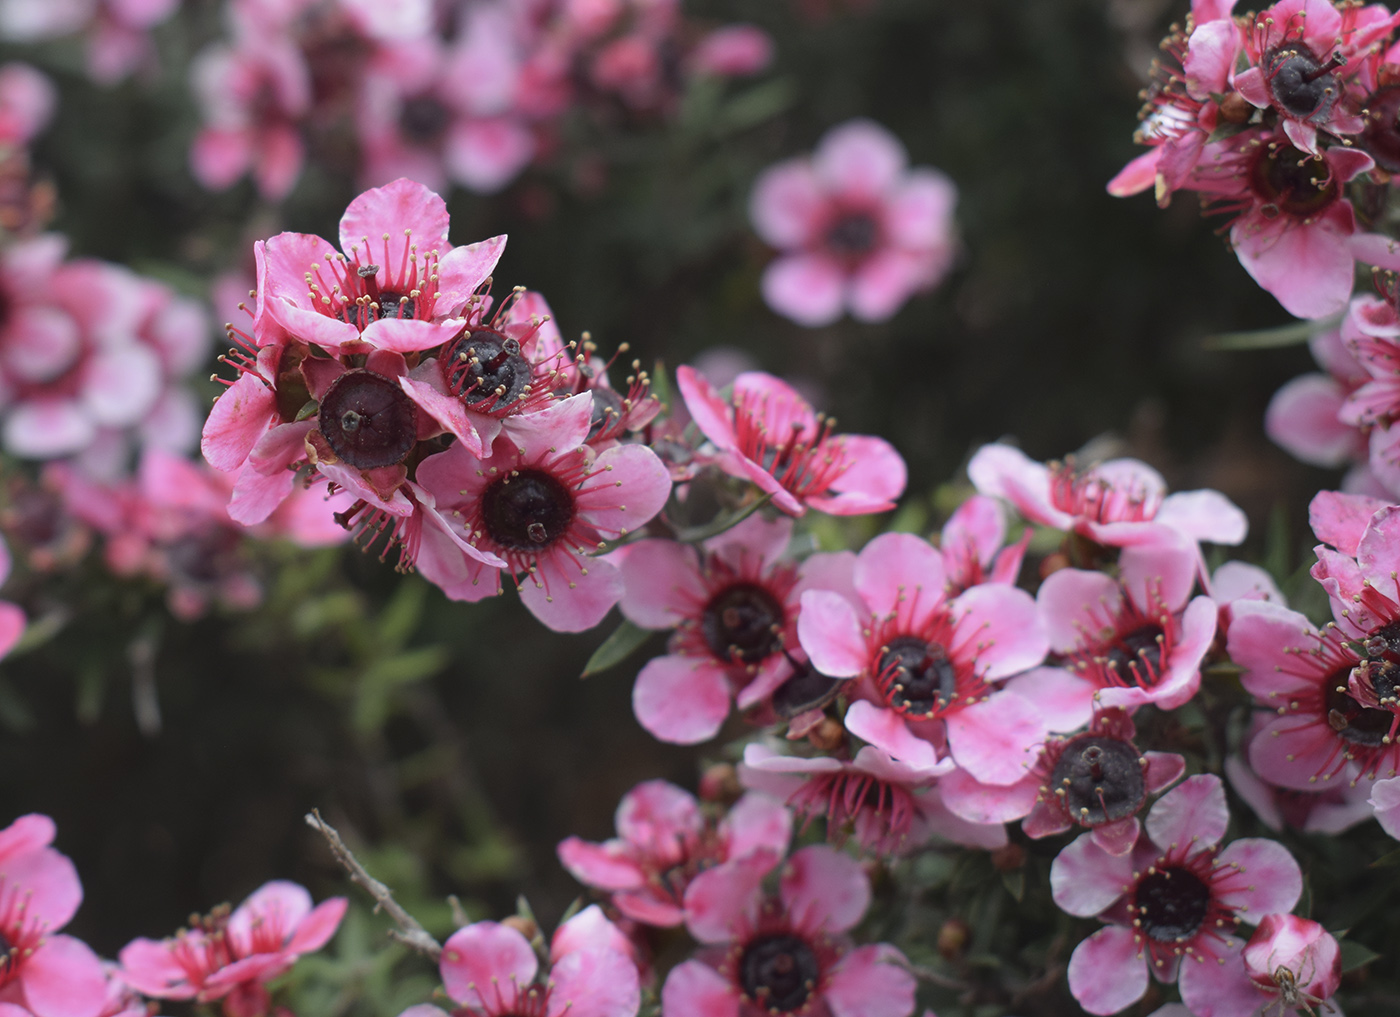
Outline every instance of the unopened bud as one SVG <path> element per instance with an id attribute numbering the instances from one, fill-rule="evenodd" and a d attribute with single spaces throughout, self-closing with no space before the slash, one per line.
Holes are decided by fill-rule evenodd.
<path id="1" fill-rule="evenodd" d="M 989 853 L 991 860 L 995 868 L 1000 872 L 1012 872 L 1024 866 L 1026 861 L 1026 851 L 1021 845 L 1014 843 L 1009 843 Z"/>
<path id="2" fill-rule="evenodd" d="M 830 752 L 840 747 L 843 743 L 845 735 L 845 730 L 841 723 L 827 716 L 808 733 L 808 739 L 813 746 L 821 751 Z"/>
<path id="3" fill-rule="evenodd" d="M 1242 124 L 1247 122 L 1253 114 L 1255 108 L 1239 93 L 1233 91 L 1221 99 L 1219 106 L 1221 118 L 1232 124 Z"/>
<path id="4" fill-rule="evenodd" d="M 501 924 L 515 930 L 525 937 L 527 941 L 533 941 L 540 931 L 536 921 L 517 915 L 512 915 L 503 919 Z"/>
<path id="5" fill-rule="evenodd" d="M 1047 556 L 1041 561 L 1039 569 L 1041 580 L 1047 578 L 1053 573 L 1070 566 L 1070 561 L 1067 555 L 1057 552 Z"/>
<path id="6" fill-rule="evenodd" d="M 736 767 L 727 763 L 719 763 L 708 767 L 701 776 L 699 784 L 699 796 L 703 800 L 727 804 L 737 800 L 745 791 L 739 781 Z"/>
<path id="7" fill-rule="evenodd" d="M 960 956 L 966 948 L 971 934 L 971 930 L 968 924 L 960 919 L 955 918 L 945 921 L 939 929 L 936 940 L 936 950 L 945 958 L 951 960 Z"/>

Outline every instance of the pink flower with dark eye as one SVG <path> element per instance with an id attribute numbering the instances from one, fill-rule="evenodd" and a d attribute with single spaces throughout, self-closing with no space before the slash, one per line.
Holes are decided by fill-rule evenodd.
<path id="1" fill-rule="evenodd" d="M 661 993 L 663 1017 L 748 1017 L 759 1014 L 831 1013 L 832 1017 L 906 1017 L 913 1013 L 915 982 L 900 951 L 886 943 L 856 947 L 845 934 L 861 920 L 870 902 L 870 885 L 858 863 L 832 848 L 819 845 L 801 849 L 782 867 L 777 898 L 765 896 L 760 885 L 767 871 L 759 864 L 738 865 L 704 873 L 694 882 L 685 924 L 694 937 L 712 949 L 671 969 Z"/>
<path id="2" fill-rule="evenodd" d="M 663 508 L 672 486 L 665 466 L 648 447 L 624 444 L 598 453 L 586 444 L 592 417 L 591 395 L 572 396 L 541 412 L 517 419 L 517 428 L 497 438 L 488 456 L 474 456 L 462 441 L 422 462 L 417 469 L 418 481 L 452 531 L 447 535 L 474 548 L 477 559 L 449 549 L 441 556 L 425 544 L 418 568 L 452 598 L 473 601 L 500 592 L 500 570 L 479 559 L 483 555 L 505 562 L 505 568 L 519 582 L 522 600 L 535 616 L 555 631 L 583 631 L 597 624 L 624 593 L 618 567 L 603 558 L 591 557 L 602 544 L 645 525 Z"/>
<path id="3" fill-rule="evenodd" d="M 793 529 L 786 517 L 770 522 L 755 514 L 698 549 L 666 540 L 645 540 L 629 547 L 620 567 L 625 588 L 620 604 L 623 614 L 636 625 L 652 629 L 676 628 L 666 655 L 649 661 L 638 674 L 632 700 L 639 722 L 657 738 L 688 745 L 713 737 L 729 714 L 732 699 L 745 711 L 769 702 L 780 715 L 790 720 L 833 699 L 842 682 L 814 673 L 791 655 L 798 647 L 796 623 L 802 591 L 814 588 L 849 590 L 850 554 L 814 554 L 801 567 L 783 558 Z"/>
<path id="4" fill-rule="evenodd" d="M 968 475 L 980 493 L 1007 499 L 1026 520 L 1064 531 L 1078 533 L 1104 546 L 1121 547 L 1160 540 L 1162 526 L 1198 541 L 1232 545 L 1242 543 L 1249 529 L 1244 513 L 1219 492 L 1204 490 L 1166 494 L 1166 483 L 1157 471 L 1135 459 L 1109 460 L 1081 470 L 1072 459 L 1046 464 L 1036 463 L 1018 449 L 1004 444 L 989 444 L 980 448 L 968 464 Z"/>
<path id="5" fill-rule="evenodd" d="M 960 770 L 940 781 L 945 803 L 954 813 L 971 822 L 1001 823 L 1024 818 L 1022 829 L 1030 837 L 1038 839 L 1061 833 L 1076 825 L 1090 830 L 1096 846 L 1113 855 L 1127 854 L 1137 843 L 1141 827 L 1137 817 L 1150 795 L 1161 792 L 1185 774 L 1185 759 L 1174 753 L 1140 752 L 1133 740 L 1136 731 L 1127 711 L 1111 708 L 1095 712 L 1087 730 L 1073 736 L 1047 739 L 1028 775 L 1016 784 L 1003 787 L 981 784 Z"/>
<path id="6" fill-rule="evenodd" d="M 559 927 L 551 942 L 551 968 L 541 979 L 538 959 L 528 940 L 514 928 L 491 921 L 476 922 L 458 930 L 444 943 L 439 968 L 446 994 L 456 1005 L 453 1015 L 464 1017 L 635 1017 L 640 1005 L 639 975 L 624 935 L 603 917 L 597 905 L 587 908 Z M 400 1017 L 443 1017 L 443 1011 L 427 1004 L 410 1008 Z"/>
<path id="7" fill-rule="evenodd" d="M 300 884 L 274 880 L 259 888 L 231 913 L 226 904 L 175 937 L 161 941 L 137 938 L 120 951 L 121 978 L 137 991 L 152 998 L 208 1002 L 222 1000 L 225 1017 L 262 1017 L 270 1011 L 270 999 L 265 984 L 288 971 L 302 954 L 318 950 L 328 942 L 338 927 L 348 903 L 344 897 L 331 898 L 313 908 L 311 896 Z"/>
<path id="8" fill-rule="evenodd" d="M 33 814 L 20 817 L 0 832 L 0 941 L 7 951 L 0 965 L 0 993 L 7 1002 L 21 1006 L 37 1017 L 98 1017 L 107 998 L 107 984 L 101 961 L 85 943 L 73 937 L 56 933 L 71 920 L 84 895 L 72 861 L 50 846 L 56 832 L 54 822 L 47 816 Z"/>
<path id="9" fill-rule="evenodd" d="M 974 495 L 957 508 L 942 529 L 939 544 L 943 557 L 949 594 L 953 595 L 985 582 L 1015 585 L 1032 533 L 1029 527 L 1015 544 L 1003 548 L 1006 536 L 1006 523 L 1003 509 L 994 498 L 983 495 Z"/>
<path id="10" fill-rule="evenodd" d="M 783 253 L 765 269 L 761 286 L 768 306 L 804 326 L 822 326 L 837 320 L 845 309 L 861 321 L 882 321 L 891 317 L 914 293 L 934 287 L 950 269 L 956 245 L 952 215 L 957 197 L 953 183 L 943 173 L 927 167 L 907 168 L 907 153 L 899 140 L 874 121 L 859 119 L 829 130 L 810 157 L 797 157 L 769 168 L 757 180 L 750 201 L 750 217 L 760 237 Z"/>
<path id="11" fill-rule="evenodd" d="M 1161 982 L 1179 981 L 1183 1001 L 1196 1013 L 1204 1012 L 1238 968 L 1244 943 L 1231 934 L 1243 919 L 1292 909 L 1302 892 L 1302 877 L 1297 864 L 1282 845 L 1269 840 L 1247 838 L 1219 847 L 1229 820 L 1221 778 L 1208 774 L 1192 777 L 1162 797 L 1148 814 L 1145 833 L 1131 851 L 1118 856 L 1104 851 L 1090 835 L 1082 836 L 1060 852 L 1051 868 L 1052 897 L 1068 914 L 1097 918 L 1108 924 L 1076 947 L 1068 967 L 1069 988 L 1086 1011 L 1094 1014 L 1113 1015 L 1143 996 L 1151 975 Z"/>
<path id="12" fill-rule="evenodd" d="M 1069 731 L 1089 721 L 1094 704 L 1132 709 L 1150 702 L 1162 709 L 1175 709 L 1188 702 L 1200 686 L 1200 666 L 1216 634 L 1218 608 L 1208 596 L 1191 597 L 1198 561 L 1195 547 L 1178 535 L 1175 542 L 1124 547 L 1119 559 L 1119 579 L 1097 571 L 1062 568 L 1042 582 L 1036 601 L 1049 637 L 1052 661 L 1062 669 L 1049 675 L 1040 672 L 1014 681 L 1009 687 L 1035 702 L 1052 721 L 1052 729 Z"/>
<path id="13" fill-rule="evenodd" d="M 944 737 L 956 763 L 986 783 L 1005 785 L 1021 780 L 1032 758 L 1026 754 L 1045 738 L 1045 724 L 1032 703 L 1011 691 L 993 688 L 992 683 L 1041 664 L 1048 646 L 1045 631 L 1030 595 L 1009 585 L 983 584 L 949 598 L 941 553 L 920 538 L 907 534 L 885 534 L 872 540 L 858 555 L 854 571 L 855 599 L 825 589 L 804 592 L 798 623 L 798 636 L 814 667 L 827 676 L 858 679 L 849 695 L 860 698 L 846 711 L 845 724 L 850 731 L 904 763 L 925 768 L 935 764 Z"/>
<path id="14" fill-rule="evenodd" d="M 704 814 L 693 795 L 661 779 L 639 784 L 623 798 L 616 813 L 617 838 L 597 845 L 571 836 L 558 845 L 559 860 L 580 882 L 611 893 L 611 902 L 625 917 L 652 926 L 669 927 L 683 923 L 688 888 L 700 873 L 761 851 L 769 855 L 771 868 L 785 855 L 791 834 L 792 816 L 777 800 L 754 792 L 739 799 L 719 823 Z"/>
<path id="15" fill-rule="evenodd" d="M 739 776 L 745 786 L 782 797 L 808 823 L 819 816 L 825 819 L 828 839 L 840 843 L 852 834 L 863 850 L 882 855 L 913 854 L 934 840 L 991 850 L 1007 844 L 1006 831 L 1000 822 L 985 823 L 968 821 L 953 813 L 945 803 L 938 778 L 955 766 L 949 758 L 924 769 L 899 762 L 875 746 L 863 746 L 850 761 L 829 756 L 807 757 L 780 754 L 760 744 L 747 744 Z"/>
<path id="16" fill-rule="evenodd" d="M 677 378 L 685 403 L 698 428 L 717 450 L 716 462 L 727 474 L 754 482 L 781 510 L 791 515 L 803 515 L 808 507 L 834 515 L 855 515 L 891 509 L 906 487 L 907 473 L 902 457 L 885 441 L 875 436 L 833 434 L 834 421 L 817 412 L 792 388 L 772 375 L 748 371 L 735 379 L 731 398 L 725 399 L 694 368 L 679 367 Z"/>

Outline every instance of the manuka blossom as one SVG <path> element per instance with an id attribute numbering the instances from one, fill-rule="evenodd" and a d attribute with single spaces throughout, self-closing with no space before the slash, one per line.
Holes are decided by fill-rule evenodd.
<path id="1" fill-rule="evenodd" d="M 1196 1012 L 1214 1017 L 1262 1017 L 1269 1014 L 1300 1016 L 1337 1010 L 1328 1002 L 1341 981 L 1341 953 L 1338 941 L 1317 922 L 1287 914 L 1266 914 L 1258 919 L 1258 926 L 1237 960 L 1232 957 L 1225 965 L 1212 965 L 1209 991 L 1203 986 L 1192 1000 Z"/>
<path id="2" fill-rule="evenodd" d="M 832 848 L 820 845 L 799 849 L 781 869 L 778 897 L 766 897 L 760 885 L 766 870 L 755 864 L 705 872 L 693 885 L 686 923 L 691 935 L 711 949 L 671 970 L 660 994 L 664 1017 L 738 1017 L 759 1012 L 784 1013 L 828 1012 L 834 1017 L 907 1017 L 914 1012 L 914 981 L 899 950 L 885 943 L 856 947 L 845 934 L 861 920 L 870 902 L 870 885 L 858 862 Z"/>
<path id="3" fill-rule="evenodd" d="M 793 528 L 785 517 L 770 522 L 755 514 L 698 549 L 667 540 L 646 540 L 628 547 L 620 566 L 625 589 L 619 606 L 632 623 L 651 629 L 676 628 L 666 655 L 649 660 L 638 675 L 632 701 L 640 724 L 663 741 L 690 744 L 714 737 L 730 711 L 731 699 L 744 711 L 769 702 L 791 681 L 793 697 L 780 697 L 775 706 L 788 719 L 835 696 L 840 681 L 813 673 L 792 655 L 798 648 L 796 624 L 802 592 L 814 588 L 850 590 L 851 554 L 815 554 L 800 566 L 784 558 Z"/>
<path id="4" fill-rule="evenodd" d="M 1050 874 L 1053 900 L 1068 913 L 1084 917 L 1096 916 L 1107 925 L 1076 946 L 1068 967 L 1069 987 L 1082 1006 L 1092 1014 L 1112 1015 L 1142 997 L 1149 985 L 1149 972 L 1160 982 L 1179 982 L 1183 1000 L 1197 1014 L 1236 975 L 1244 943 L 1232 935 L 1241 921 L 1260 915 L 1289 912 L 1302 892 L 1302 877 L 1296 862 L 1278 842 L 1249 838 L 1219 847 L 1229 819 L 1223 785 L 1217 776 L 1205 774 L 1190 778 L 1161 798 L 1148 814 L 1145 832 L 1131 852 L 1116 856 L 1103 850 L 1090 835 L 1081 836 L 1057 855 Z"/>
<path id="5" fill-rule="evenodd" d="M 1175 753 L 1141 752 L 1134 743 L 1135 729 L 1128 712 L 1118 709 L 1096 711 L 1086 731 L 1071 736 L 1047 738 L 1027 776 L 1015 784 L 1001 787 L 979 783 L 961 770 L 940 781 L 944 801 L 955 814 L 972 823 L 1001 823 L 1025 818 L 1022 827 L 1027 836 L 1038 839 L 1058 834 L 1077 826 L 1090 830 L 1096 846 L 1115 857 L 1129 853 L 1138 841 L 1141 825 L 1137 817 L 1150 795 L 1161 792 L 1181 778 L 1185 771 L 1185 760 Z"/>
<path id="6" fill-rule="evenodd" d="M 944 802 L 939 777 L 954 768 L 947 758 L 927 767 L 916 767 L 893 759 L 889 754 L 872 745 L 862 746 L 850 760 L 826 756 L 806 757 L 780 754 L 759 743 L 747 744 L 739 776 L 745 786 L 779 796 L 808 823 L 819 817 L 825 820 L 828 839 L 840 843 L 851 835 L 864 851 L 886 856 L 917 852 L 933 839 L 991 851 L 1008 843 L 1002 823 L 969 821 L 953 813 Z"/>
<path id="7" fill-rule="evenodd" d="M 908 475 L 902 458 L 885 440 L 874 436 L 834 434 L 834 420 L 818 413 L 796 391 L 776 377 L 760 372 L 746 372 L 734 380 L 731 397 L 725 398 L 696 370 L 683 365 L 677 371 L 678 385 L 695 424 L 714 447 L 716 464 L 727 474 L 754 482 L 785 513 L 802 516 L 808 507 L 834 515 L 855 515 L 889 510 L 904 491 Z"/>
<path id="8" fill-rule="evenodd" d="M 1365 436 L 1370 471 L 1382 487 L 1390 491 L 1400 491 L 1400 389 L 1397 383 L 1397 367 L 1400 363 L 1400 316 L 1395 308 L 1400 295 L 1392 277 L 1383 288 L 1383 296 L 1360 296 L 1352 301 L 1342 327 L 1342 337 L 1347 351 L 1359 368 L 1359 377 L 1346 389 L 1345 398 L 1335 414 L 1340 427 L 1348 427 L 1357 442 Z"/>
<path id="9" fill-rule="evenodd" d="M 766 268 L 762 280 L 763 297 L 772 309 L 810 328 L 833 323 L 846 310 L 863 322 L 888 320 L 914 293 L 933 287 L 949 270 L 956 247 L 952 217 L 957 197 L 953 183 L 943 173 L 927 167 L 907 168 L 907 153 L 899 140 L 878 124 L 862 118 L 830 129 L 810 157 L 798 157 L 768 168 L 756 183 L 750 202 L 750 217 L 760 237 L 783 253 Z"/>
<path id="10" fill-rule="evenodd" d="M 6 951 L 0 966 L 0 997 L 38 1017 L 99 1017 L 107 997 L 107 980 L 100 960 L 83 941 L 57 932 L 72 919 L 84 895 L 72 861 L 50 846 L 57 830 L 48 816 L 33 814 L 20 817 L 0 832 L 0 940 Z"/>
<path id="11" fill-rule="evenodd" d="M 641 1003 L 638 970 L 629 952 L 626 937 L 605 918 L 595 904 L 561 925 L 551 940 L 550 969 L 540 978 L 539 960 L 529 941 L 517 929 L 491 921 L 476 922 L 458 930 L 444 943 L 439 968 L 446 994 L 457 1006 L 453 1013 L 467 1017 L 635 1017 Z M 446 1017 L 442 1009 L 426 1004 L 409 1008 L 400 1017 Z"/>
<path id="12" fill-rule="evenodd" d="M 287 972 L 301 955 L 322 948 L 334 934 L 348 905 L 345 897 L 330 898 L 313 908 L 311 896 L 300 884 L 274 880 L 259 888 L 231 913 L 226 904 L 172 938 L 157 941 L 139 937 L 120 951 L 121 978 L 137 991 L 152 998 L 204 1002 L 222 1000 L 225 1017 L 263 1017 L 270 1012 L 270 999 L 265 984 Z"/>
<path id="13" fill-rule="evenodd" d="M 1361 336 L 1359 324 L 1366 316 L 1367 308 L 1381 301 L 1364 295 L 1352 299 L 1343 326 L 1316 334 L 1309 339 L 1309 349 L 1322 371 L 1303 374 L 1287 383 L 1274 394 L 1265 413 L 1265 431 L 1272 440 L 1302 462 L 1325 468 L 1335 468 L 1365 462 L 1367 458 L 1367 441 L 1364 429 L 1341 420 L 1341 414 L 1351 395 L 1372 377 L 1348 348 L 1348 341 Z"/>
<path id="14" fill-rule="evenodd" d="M 845 716 L 846 729 L 905 763 L 918 767 L 932 766 L 944 741 L 957 764 L 987 783 L 1012 784 L 1024 777 L 1028 748 L 1044 739 L 1045 724 L 1030 701 L 991 684 L 1040 664 L 1047 650 L 1046 632 L 1029 594 L 1008 585 L 982 584 L 949 598 L 941 553 L 917 536 L 891 533 L 875 538 L 858 554 L 854 573 L 855 599 L 827 589 L 803 593 L 798 625 L 799 640 L 816 670 L 831 677 L 856 679 L 848 695 L 856 699 Z"/>
<path id="15" fill-rule="evenodd" d="M 939 547 L 942 554 L 949 592 L 955 594 L 984 582 L 1015 585 L 1032 532 L 1028 527 L 1019 541 L 1005 548 L 1006 524 L 1004 509 L 995 499 L 984 495 L 974 495 L 962 503 L 949 518 L 941 531 Z"/>
<path id="16" fill-rule="evenodd" d="M 1081 470 L 1072 460 L 1039 464 L 1012 446 L 997 443 L 981 447 L 968 464 L 968 475 L 980 493 L 1006 499 L 1027 520 L 1063 531 L 1077 533 L 1101 545 L 1119 547 L 1162 540 L 1161 528 L 1172 529 L 1194 540 L 1233 545 L 1243 542 L 1249 525 L 1243 512 L 1218 491 L 1202 490 L 1166 494 L 1166 483 L 1157 471 L 1135 459 L 1114 459 Z"/>
<path id="17" fill-rule="evenodd" d="M 1198 558 L 1189 543 L 1178 537 L 1178 542 L 1137 545 L 1122 550 L 1118 580 L 1102 572 L 1067 568 L 1054 572 L 1042 583 L 1035 599 L 1049 637 L 1052 662 L 1062 669 L 1056 676 L 1043 672 L 1012 686 L 1033 699 L 1055 718 L 1058 730 L 1071 730 L 1088 720 L 1094 703 L 1132 709 L 1150 702 L 1163 709 L 1175 709 L 1188 702 L 1200 686 L 1200 667 L 1215 635 L 1219 609 L 1209 596 L 1192 597 Z"/>
<path id="18" fill-rule="evenodd" d="M 474 455 L 461 440 L 446 451 L 425 459 L 417 468 L 418 481 L 436 505 L 452 542 L 472 547 L 476 557 L 454 554 L 437 533 L 428 536 L 418 563 L 422 573 L 454 599 L 474 601 L 499 592 L 501 567 L 488 564 L 491 559 L 504 563 L 504 570 L 517 580 L 523 602 L 543 623 L 558 631 L 583 631 L 597 624 L 625 592 L 618 566 L 593 554 L 605 543 L 642 527 L 662 509 L 672 486 L 666 467 L 650 449 L 641 445 L 617 445 L 598 453 L 586 443 L 592 424 L 592 395 L 583 392 L 518 421 L 515 429 L 498 437 L 487 456 Z"/>
<path id="19" fill-rule="evenodd" d="M 617 838 L 597 845 L 572 836 L 558 844 L 559 861 L 582 883 L 610 893 L 612 905 L 628 919 L 649 925 L 669 927 L 683 923 L 688 888 L 700 873 L 762 851 L 768 854 L 772 868 L 787 852 L 793 818 L 778 800 L 752 791 L 738 800 L 719 823 L 705 815 L 695 797 L 665 780 L 651 780 L 638 785 L 623 797 L 616 814 Z"/>

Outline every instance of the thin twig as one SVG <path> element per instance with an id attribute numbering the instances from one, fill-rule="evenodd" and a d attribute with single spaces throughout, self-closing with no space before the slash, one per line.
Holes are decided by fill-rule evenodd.
<path id="1" fill-rule="evenodd" d="M 348 872 L 352 880 L 366 890 L 376 902 L 376 910 L 384 910 L 398 926 L 390 931 L 390 936 L 437 963 L 443 948 L 430 933 L 394 899 L 389 888 L 368 873 L 346 845 L 338 832 L 321 818 L 318 811 L 313 809 L 305 818 L 308 825 L 322 834 L 336 859 Z"/>

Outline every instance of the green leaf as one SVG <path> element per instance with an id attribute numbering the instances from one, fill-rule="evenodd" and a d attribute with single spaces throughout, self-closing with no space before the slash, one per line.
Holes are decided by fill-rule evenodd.
<path id="1" fill-rule="evenodd" d="M 1380 957 L 1380 954 L 1355 941 L 1347 939 L 1342 939 L 1339 944 L 1341 957 L 1342 971 L 1345 973 L 1361 967 Z"/>
<path id="2" fill-rule="evenodd" d="M 639 648 L 652 634 L 649 630 L 643 629 L 625 619 L 620 624 L 597 649 L 589 659 L 580 677 L 585 678 L 609 669 L 619 664 Z"/>
<path id="3" fill-rule="evenodd" d="M 1296 321 L 1276 328 L 1224 333 L 1208 336 L 1202 344 L 1205 349 L 1218 351 L 1263 349 L 1285 347 L 1305 343 L 1313 336 L 1338 325 L 1343 317 L 1340 313 L 1324 319 Z"/>
<path id="4" fill-rule="evenodd" d="M 1025 889 L 1025 871 L 1023 867 L 1001 873 L 1002 884 L 1015 901 L 1020 902 L 1024 899 Z"/>
<path id="5" fill-rule="evenodd" d="M 1400 866 L 1400 848 L 1387 853 L 1369 864 L 1368 868 L 1376 869 Z"/>

